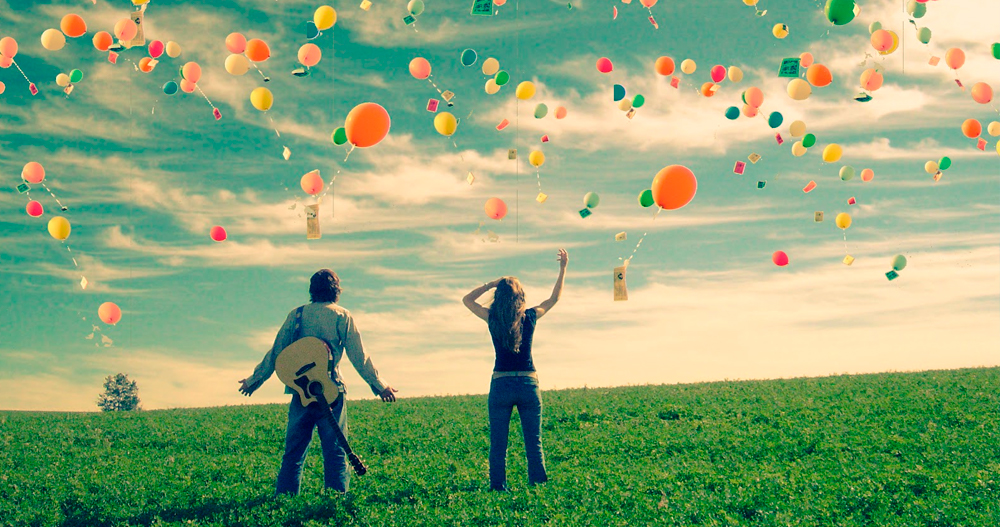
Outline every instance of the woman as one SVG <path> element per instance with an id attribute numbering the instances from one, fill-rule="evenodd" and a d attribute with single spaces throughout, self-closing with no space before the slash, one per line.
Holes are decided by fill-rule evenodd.
<path id="1" fill-rule="evenodd" d="M 516 277 L 503 277 L 472 290 L 462 301 L 474 314 L 488 323 L 496 354 L 496 358 L 488 402 L 490 433 L 489 471 L 491 490 L 506 491 L 506 454 L 512 409 L 516 406 L 520 416 L 527 458 L 529 484 L 538 484 L 547 481 L 540 436 L 541 416 L 541 399 L 537 375 L 531 357 L 531 344 L 536 321 L 549 311 L 560 298 L 569 254 L 562 248 L 558 253 L 560 270 L 551 296 L 536 307 L 525 310 L 524 291 Z M 497 288 L 491 306 L 487 308 L 476 301 L 482 294 L 493 287 Z"/>

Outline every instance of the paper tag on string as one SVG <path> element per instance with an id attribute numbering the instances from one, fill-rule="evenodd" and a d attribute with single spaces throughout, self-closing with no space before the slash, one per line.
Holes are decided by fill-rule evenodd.
<path id="1" fill-rule="evenodd" d="M 987 145 L 987 141 L 983 138 L 979 138 L 977 145 L 977 146 L 981 151 L 985 151 Z"/>
<path id="2" fill-rule="evenodd" d="M 290 159 L 291 153 L 290 149 L 286 146 L 284 146 L 283 149 L 283 157 L 286 161 Z"/>
<path id="3" fill-rule="evenodd" d="M 360 5 L 360 8 L 363 10 L 368 11 L 371 7 L 373 5 L 371 1 L 369 0 L 363 0 Z"/>
<path id="4" fill-rule="evenodd" d="M 672 77 L 670 83 L 670 85 L 674 88 L 678 88 L 680 80 L 676 77 Z"/>
<path id="5" fill-rule="evenodd" d="M 801 58 L 784 58 L 781 63 L 779 69 L 778 77 L 793 78 L 798 78 L 800 75 L 800 66 Z"/>
<path id="6" fill-rule="evenodd" d="M 217 108 L 213 108 L 213 115 L 217 121 L 221 120 L 222 116 L 221 111 Z"/>
<path id="7" fill-rule="evenodd" d="M 473 0 L 473 3 L 471 11 L 471 15 L 489 16 L 493 16 L 493 4 L 492 0 Z"/>
<path id="8" fill-rule="evenodd" d="M 503 119 L 496 127 L 497 130 L 500 131 L 507 127 L 509 124 L 509 120 L 507 119 Z"/>
<path id="9" fill-rule="evenodd" d="M 469 172 L 466 179 L 469 185 L 472 185 L 475 180 L 475 177 L 472 172 Z"/>
<path id="10" fill-rule="evenodd" d="M 585 218 L 593 214 L 589 208 L 585 208 L 579 211 L 581 218 Z"/>
<path id="11" fill-rule="evenodd" d="M 766 181 L 758 181 L 757 183 L 757 187 L 758 189 L 762 189 L 765 187 L 766 183 Z"/>
<path id="12" fill-rule="evenodd" d="M 743 175 L 745 171 L 745 167 L 746 165 L 745 163 L 741 161 L 736 161 L 734 167 L 733 172 L 738 175 Z"/>
<path id="13" fill-rule="evenodd" d="M 960 80 L 959 79 L 955 79 L 956 84 L 964 91 L 964 86 Z"/>
<path id="14" fill-rule="evenodd" d="M 760 155 L 755 153 L 751 153 L 748 157 L 748 159 L 751 163 L 755 164 L 761 159 Z"/>
<path id="15" fill-rule="evenodd" d="M 856 200 L 855 197 L 850 197 L 848 200 L 848 204 L 850 205 L 854 205 L 856 204 Z"/>
<path id="16" fill-rule="evenodd" d="M 780 133 L 777 133 L 775 136 L 776 141 L 778 145 L 784 144 L 783 143 L 784 141 Z"/>
<path id="17" fill-rule="evenodd" d="M 615 235 L 615 240 L 618 241 L 624 241 L 628 238 L 626 232 L 621 232 Z"/>
<path id="18" fill-rule="evenodd" d="M 539 193 L 536 197 L 536 201 L 539 203 L 544 203 L 547 199 L 547 195 L 541 192 L 539 192 Z"/>
<path id="19" fill-rule="evenodd" d="M 18 185 L 17 185 L 16 189 L 17 189 L 19 193 L 25 193 L 29 191 L 30 191 L 30 186 L 26 183 L 22 183 Z"/>
<path id="20" fill-rule="evenodd" d="M 430 112 L 435 112 L 438 110 L 439 102 L 437 99 L 429 99 L 427 103 L 426 110 Z"/>
<path id="21" fill-rule="evenodd" d="M 843 263 L 848 266 L 851 266 L 855 260 L 855 258 L 854 257 L 850 255 L 846 255 L 844 259 L 843 258 Z"/>
<path id="22" fill-rule="evenodd" d="M 33 96 L 38 94 L 39 91 L 35 83 L 30 83 L 29 86 L 29 91 Z"/>
<path id="23" fill-rule="evenodd" d="M 108 55 L 108 62 L 115 64 L 117 63 L 118 53 L 111 51 Z"/>
<path id="24" fill-rule="evenodd" d="M 810 181 L 803 189 L 803 193 L 808 193 L 815 189 L 816 187 L 816 182 L 814 181 Z"/>
<path id="25" fill-rule="evenodd" d="M 410 15 L 407 15 L 402 19 L 406 25 L 414 24 L 416 20 L 414 16 Z"/>
<path id="26" fill-rule="evenodd" d="M 892 270 L 886 273 L 887 280 L 891 281 L 895 279 L 898 278 L 899 274 L 894 270 Z"/>
<path id="27" fill-rule="evenodd" d="M 446 90 L 441 93 L 441 97 L 447 102 L 450 102 L 455 96 L 455 94 L 449 90 Z"/>
<path id="28" fill-rule="evenodd" d="M 613 281 L 614 301 L 628 301 L 628 295 L 625 276 L 627 265 L 622 265 L 624 266 L 615 267 L 613 273 Z"/>
<path id="29" fill-rule="evenodd" d="M 136 25 L 137 29 L 135 37 L 128 41 L 122 41 L 122 43 L 127 49 L 135 46 L 143 46 L 147 43 L 144 37 L 143 22 L 144 11 L 132 11 L 131 18 L 132 22 Z"/>
<path id="30" fill-rule="evenodd" d="M 517 150 L 515 149 L 509 149 L 508 152 L 508 158 L 509 160 L 513 160 L 517 159 Z"/>
<path id="31" fill-rule="evenodd" d="M 814 214 L 814 222 L 820 222 L 824 221 L 824 212 L 822 211 L 816 211 Z"/>
<path id="32" fill-rule="evenodd" d="M 631 120 L 635 116 L 636 112 L 635 108 L 630 108 L 626 114 L 626 117 Z"/>
<path id="33" fill-rule="evenodd" d="M 658 29 L 659 27 L 653 16 L 649 16 L 649 20 L 652 25 L 653 25 L 655 29 Z"/>
<path id="34" fill-rule="evenodd" d="M 940 58 L 936 56 L 932 56 L 929 61 L 929 65 L 934 66 L 935 66 L 940 62 Z"/>
<path id="35" fill-rule="evenodd" d="M 86 278 L 87 277 L 82 277 L 80 283 L 82 289 L 85 290 L 89 282 L 88 281 Z"/>
<path id="36" fill-rule="evenodd" d="M 321 235 L 319 221 L 319 204 L 313 204 L 305 207 L 307 223 L 307 239 L 320 239 Z"/>

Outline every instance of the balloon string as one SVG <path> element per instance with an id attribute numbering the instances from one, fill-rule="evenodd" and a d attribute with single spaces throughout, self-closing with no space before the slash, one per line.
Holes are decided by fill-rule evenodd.
<path id="1" fill-rule="evenodd" d="M 12 59 L 11 59 L 13 64 L 15 65 L 18 70 L 29 84 L 33 84 L 20 67 L 16 60 Z"/>
<path id="2" fill-rule="evenodd" d="M 846 237 L 846 229 L 844 229 L 843 232 L 844 240 L 845 254 L 849 254 Z"/>
<path id="3" fill-rule="evenodd" d="M 354 150 L 356 147 L 356 145 L 352 144 L 351 148 L 348 151 L 344 159 L 345 164 L 346 163 L 350 155 Z"/>
<path id="4" fill-rule="evenodd" d="M 205 99 L 210 105 L 213 109 L 213 110 L 217 110 L 216 106 L 211 101 L 200 87 L 198 84 L 195 85 L 199 92 Z M 280 138 L 280 133 L 279 136 Z"/>
<path id="5" fill-rule="evenodd" d="M 539 193 L 542 193 L 542 189 L 540 181 L 540 171 L 536 166 L 536 177 L 538 188 Z"/>
<path id="6" fill-rule="evenodd" d="M 649 231 L 643 233 L 632 253 L 628 258 L 624 260 L 624 265 L 627 267 L 634 256 L 643 242 Z M 656 219 L 662 211 L 662 207 L 658 207 L 658 209 L 652 221 Z M 623 260 L 620 257 L 619 260 Z"/>
<path id="7" fill-rule="evenodd" d="M 67 243 L 66 245 L 65 240 L 63 243 L 67 250 L 70 255 L 72 262 L 73 260 L 74 266 L 78 268 L 79 266 L 76 259 L 75 258 L 72 254 L 72 252 L 71 248 Z"/>
<path id="8" fill-rule="evenodd" d="M 280 138 L 281 137 L 277 127 L 272 118 L 271 118 L 269 114 L 268 117 L 269 121 L 274 128 L 274 130 L 278 138 Z"/>
<path id="9" fill-rule="evenodd" d="M 250 63 L 258 72 L 261 76 L 263 78 L 264 82 L 269 82 L 270 78 L 265 75 L 255 63 L 251 61 Z"/>
<path id="10" fill-rule="evenodd" d="M 60 207 L 62 211 L 64 211 L 68 210 L 68 208 L 64 206 L 49 187 L 43 182 L 41 183 L 44 189 L 49 192 L 50 196 L 55 200 Z"/>

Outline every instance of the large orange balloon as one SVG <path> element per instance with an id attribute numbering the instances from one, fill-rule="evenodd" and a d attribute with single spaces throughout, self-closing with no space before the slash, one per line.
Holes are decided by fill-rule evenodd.
<path id="1" fill-rule="evenodd" d="M 952 69 L 958 70 L 965 62 L 965 55 L 962 49 L 956 48 L 951 48 L 946 51 L 945 58 L 946 64 Z"/>
<path id="2" fill-rule="evenodd" d="M 259 39 L 250 39 L 246 45 L 245 54 L 250 61 L 255 62 L 262 62 L 267 60 L 270 56 L 270 50 L 267 44 L 263 41 Z"/>
<path id="3" fill-rule="evenodd" d="M 832 81 L 832 75 L 829 69 L 825 65 L 819 64 L 814 64 L 808 68 L 806 73 L 806 77 L 809 83 L 817 87 L 824 87 L 829 85 Z"/>
<path id="4" fill-rule="evenodd" d="M 388 134 L 391 124 L 390 117 L 386 110 L 379 104 L 368 102 L 356 106 L 348 115 L 345 122 L 345 128 L 348 141 L 353 145 L 360 148 L 370 147 L 380 142 Z"/>
<path id="5" fill-rule="evenodd" d="M 504 201 L 499 198 L 494 197 L 487 200 L 484 207 L 486 215 L 492 219 L 499 220 L 505 216 L 507 212 L 507 207 Z"/>
<path id="6" fill-rule="evenodd" d="M 79 37 L 86 33 L 87 27 L 83 18 L 76 14 L 67 14 L 61 19 L 60 28 L 65 35 L 74 38 Z"/>
<path id="7" fill-rule="evenodd" d="M 109 32 L 104 31 L 100 31 L 94 35 L 93 40 L 93 44 L 96 49 L 100 51 L 108 51 L 109 47 L 113 44 L 113 39 Z"/>
<path id="8" fill-rule="evenodd" d="M 965 136 L 969 138 L 976 138 L 980 136 L 982 132 L 982 128 L 981 124 L 978 120 L 969 118 L 962 125 L 962 131 Z"/>
<path id="9" fill-rule="evenodd" d="M 655 61 L 655 69 L 658 74 L 665 76 L 671 75 L 675 69 L 675 65 L 672 57 L 662 56 Z"/>
<path id="10" fill-rule="evenodd" d="M 98 313 L 99 318 L 104 322 L 108 324 L 114 325 L 121 320 L 122 314 L 121 309 L 114 302 L 105 302 L 99 306 Z"/>
<path id="11" fill-rule="evenodd" d="M 679 165 L 670 165 L 660 170 L 654 178 L 651 188 L 655 203 L 663 209 L 672 210 L 678 209 L 688 204 L 694 198 L 697 188 L 697 180 L 692 171 L 686 167 Z"/>

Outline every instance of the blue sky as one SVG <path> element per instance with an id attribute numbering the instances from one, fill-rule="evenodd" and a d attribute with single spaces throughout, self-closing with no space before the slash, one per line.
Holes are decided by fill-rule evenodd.
<path id="1" fill-rule="evenodd" d="M 927 60 L 957 46 L 969 57 L 957 75 L 967 87 L 983 81 L 1000 90 L 1000 62 L 989 56 L 1000 5 L 990 0 L 933 1 L 918 24 L 934 31 L 930 45 L 919 45 L 899 1 L 866 0 L 857 19 L 844 27 L 827 23 L 820 2 L 761 0 L 762 18 L 740 1 L 660 2 L 652 8 L 658 31 L 639 2 L 581 0 L 572 3 L 510 0 L 491 17 L 470 16 L 471 1 L 428 1 L 414 28 L 404 25 L 405 2 L 382 0 L 365 12 L 355 2 L 337 3 L 338 24 L 315 41 L 325 54 L 308 78 L 290 76 L 316 3 L 153 0 L 146 11 L 146 38 L 179 42 L 184 53 L 143 74 L 130 67 L 146 50 L 132 48 L 113 66 L 89 39 L 127 15 L 132 2 L 0 2 L 0 34 L 19 41 L 18 63 L 41 91 L 33 98 L 16 68 L 1 69 L 0 120 L 0 307 L 7 315 L 0 337 L 0 409 L 92 410 L 104 376 L 124 370 L 137 380 L 146 409 L 285 401 L 277 378 L 247 400 L 235 388 L 265 353 L 287 312 L 307 299 L 308 276 L 321 267 L 335 268 L 345 285 L 341 303 L 354 312 L 368 351 L 385 379 L 405 396 L 487 392 L 493 358 L 487 328 L 459 302 L 467 290 L 503 274 L 521 277 L 531 305 L 546 298 L 557 273 L 556 249 L 570 250 L 569 274 L 562 301 L 539 325 L 534 355 L 544 389 L 997 365 L 1000 361 L 1000 157 L 986 128 L 1000 113 L 956 87 L 954 72 Z M 225 36 L 234 31 L 269 42 L 273 57 L 262 65 L 276 101 L 266 116 L 250 106 L 249 91 L 264 84 L 259 74 L 232 77 L 225 70 Z M 384 142 L 349 155 L 329 139 L 351 108 L 368 100 L 385 106 L 393 122 Z M 690 205 L 658 215 L 635 200 L 660 168 L 674 163 L 691 167 L 700 185 Z M 65 245 L 47 235 L 46 223 L 59 208 L 46 192 L 33 190 L 46 215 L 31 219 L 16 188 L 26 162 L 39 161 L 74 228 Z M 779 62 L 807 51 L 833 71 L 834 82 L 803 101 L 791 100 L 777 72 Z M 417 55 L 430 61 L 437 86 L 454 91 L 458 130 L 451 139 L 436 134 L 426 101 L 438 94 L 428 82 L 412 78 L 406 66 Z M 297 185 L 301 175 L 316 168 L 336 189 L 321 202 L 322 239 L 306 241 L 303 206 L 315 202 Z M 763 111 L 783 113 L 784 124 L 773 131 L 763 118 L 728 120 L 722 114 L 752 85 L 765 92 Z M 199 85 L 224 115 L 218 122 L 199 93 L 166 96 L 160 88 L 189 60 L 205 70 Z M 38 36 L 72 11 L 85 17 L 89 33 L 54 52 L 43 49 Z M 902 35 L 901 50 L 863 66 L 873 20 Z M 699 68 L 675 89 L 652 69 L 660 55 L 695 60 Z M 726 80 L 711 99 L 696 93 L 714 64 L 739 66 L 746 74 L 740 84 Z M 648 234 L 628 269 L 629 301 L 613 303 L 611 270 L 631 254 L 643 232 Z M 867 104 L 854 101 L 860 72 L 874 64 L 882 68 L 886 82 Z M 485 93 L 482 60 L 495 56 L 512 80 L 495 95 Z M 818 142 L 804 157 L 792 157 L 789 124 L 802 119 Z M 615 83 L 647 98 L 633 119 L 626 118 L 611 97 Z M 107 300 L 122 306 L 123 320 L 113 328 L 97 320 L 97 307 Z M 526 154 L 538 148 L 547 156 L 538 174 L 548 202 L 534 202 L 538 187 Z M 510 213 L 499 223 L 486 218 L 482 206 L 490 196 L 505 199 Z M 85 74 L 68 98 L 55 84 L 56 74 L 78 68 Z M 983 122 L 986 152 L 959 131 L 967 117 Z M 924 162 L 948 155 L 955 162 L 937 184 L 924 170 Z M 839 180 L 841 165 L 874 169 L 874 181 Z M 840 211 L 853 215 L 845 249 L 857 260 L 844 266 L 845 238 L 832 219 Z M 906 254 L 910 264 L 894 282 L 884 277 L 894 254 Z M 344 363 L 351 398 L 370 397 L 356 373 Z M 829 142 L 844 145 L 842 160 L 824 164 L 819 154 Z M 514 86 L 532 80 L 538 93 L 528 102 L 515 99 Z M 602 197 L 590 218 L 577 214 L 590 190 Z M 753 152 L 763 157 L 740 177 L 731 169 Z M 226 227 L 230 239 L 215 244 L 207 234 L 213 224 Z M 480 62 L 465 68 L 458 59 L 465 48 L 477 50 Z M 770 263 L 774 250 L 787 251 L 792 264 L 781 269 Z M 594 62 L 605 55 L 616 65 L 612 74 L 598 74 Z M 780 22 L 789 25 L 789 37 L 776 40 L 770 28 Z M 550 107 L 544 119 L 531 116 L 538 102 Z M 563 120 L 552 118 L 557 105 L 569 109 Z M 812 179 L 819 187 L 807 195 L 801 189 Z"/>

